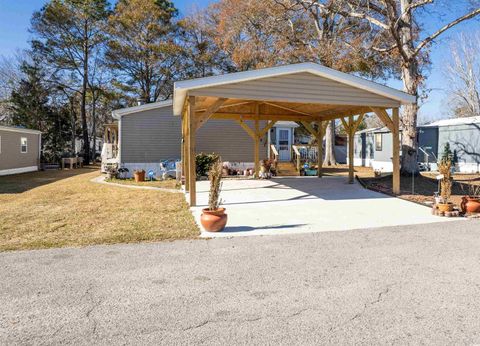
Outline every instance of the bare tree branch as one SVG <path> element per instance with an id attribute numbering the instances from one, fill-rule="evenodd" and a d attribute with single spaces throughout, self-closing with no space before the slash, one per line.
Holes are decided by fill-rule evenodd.
<path id="1" fill-rule="evenodd" d="M 478 15 L 480 15 L 480 8 L 477 9 L 469 13 L 464 15 L 465 16 L 460 17 L 446 25 L 433 34 L 424 39 L 423 41 L 419 43 L 414 52 L 414 55 L 417 55 L 423 48 L 440 35 L 444 32 L 456 25 L 468 19 L 470 19 Z"/>

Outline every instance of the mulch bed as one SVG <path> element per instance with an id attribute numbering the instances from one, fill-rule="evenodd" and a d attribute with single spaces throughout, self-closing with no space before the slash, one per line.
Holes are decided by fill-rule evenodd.
<path id="1" fill-rule="evenodd" d="M 414 178 L 405 176 L 401 176 L 401 193 L 395 197 L 426 205 L 433 203 L 434 199 L 434 193 L 438 191 L 438 183 L 435 178 L 435 174 L 429 173 L 422 173 Z M 462 197 L 468 193 L 468 184 L 480 185 L 480 175 L 455 174 L 454 177 L 454 182 L 452 189 L 451 202 L 457 205 L 460 205 Z M 389 195 L 394 196 L 392 189 L 392 176 L 385 176 L 376 178 L 361 178 L 357 177 L 366 188 Z"/>

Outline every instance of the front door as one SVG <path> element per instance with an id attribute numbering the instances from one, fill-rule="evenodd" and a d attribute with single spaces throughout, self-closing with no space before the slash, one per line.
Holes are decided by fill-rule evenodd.
<path id="1" fill-rule="evenodd" d="M 290 161 L 291 157 L 291 129 L 289 128 L 277 128 L 276 137 L 277 146 L 277 150 L 279 155 L 279 161 Z"/>

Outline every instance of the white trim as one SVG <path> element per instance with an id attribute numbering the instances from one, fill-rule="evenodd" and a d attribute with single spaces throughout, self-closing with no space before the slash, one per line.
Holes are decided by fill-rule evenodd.
<path id="1" fill-rule="evenodd" d="M 28 137 L 20 137 L 20 153 L 24 154 L 28 153 Z M 25 138 L 25 151 L 23 151 L 23 141 Z"/>
<path id="2" fill-rule="evenodd" d="M 278 158 L 279 161 L 284 162 L 290 161 L 292 153 L 291 154 L 292 146 L 292 132 L 293 128 L 289 127 L 277 127 L 276 130 L 275 145 L 277 149 L 279 155 Z M 279 142 L 279 132 L 283 130 L 284 131 L 288 131 L 288 156 L 286 159 L 282 159 L 281 154 Z"/>
<path id="3" fill-rule="evenodd" d="M 0 170 L 0 176 L 17 174 L 30 172 L 37 171 L 38 171 L 38 166 L 28 166 L 30 167 L 26 167 L 9 169 Z"/>
<path id="4" fill-rule="evenodd" d="M 308 62 L 255 70 L 227 74 L 176 82 L 174 84 L 174 100 L 173 107 L 174 115 L 179 116 L 182 110 L 188 91 L 193 90 L 222 85 L 248 81 L 277 76 L 306 72 L 374 93 L 400 102 L 403 104 L 408 104 L 416 102 L 416 97 L 401 91 L 367 80 L 363 78 L 348 74 L 314 63 Z"/>
<path id="5" fill-rule="evenodd" d="M 0 124 L 0 130 L 14 132 L 26 133 L 33 134 L 40 134 L 43 132 L 39 131 L 30 129 L 21 128 L 6 126 L 1 126 Z"/>
<path id="6" fill-rule="evenodd" d="M 120 117 L 118 121 L 117 134 L 117 154 L 116 159 L 119 161 L 117 162 L 121 162 L 122 146 L 121 148 L 122 136 L 122 118 Z"/>
<path id="7" fill-rule="evenodd" d="M 132 114 L 138 113 L 138 112 L 150 110 L 172 106 L 174 100 L 170 99 L 165 101 L 150 103 L 146 104 L 137 106 L 119 109 L 115 110 L 112 112 L 112 116 L 116 119 L 120 119 L 122 116 Z"/>

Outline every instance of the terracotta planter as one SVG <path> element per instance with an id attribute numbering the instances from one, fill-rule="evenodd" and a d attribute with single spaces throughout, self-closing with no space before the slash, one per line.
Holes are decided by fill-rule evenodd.
<path id="1" fill-rule="evenodd" d="M 480 213 L 480 197 L 464 196 L 462 199 L 461 207 L 463 212 L 466 213 Z"/>
<path id="2" fill-rule="evenodd" d="M 455 206 L 451 203 L 439 203 L 438 205 L 437 203 L 438 210 L 442 212 L 448 212 L 453 211 L 453 206 Z"/>
<path id="3" fill-rule="evenodd" d="M 228 217 L 225 213 L 225 208 L 221 208 L 212 211 L 205 207 L 201 216 L 201 223 L 205 230 L 209 232 L 218 232 L 223 230 L 227 222 Z"/>
<path id="4" fill-rule="evenodd" d="M 141 171 L 139 172 L 134 172 L 134 176 L 135 182 L 141 182 L 145 181 L 145 171 Z"/>

